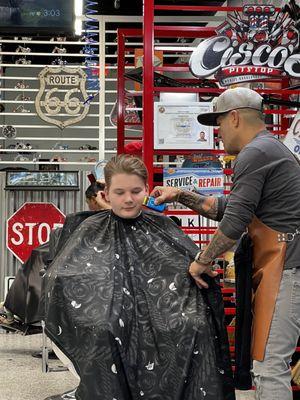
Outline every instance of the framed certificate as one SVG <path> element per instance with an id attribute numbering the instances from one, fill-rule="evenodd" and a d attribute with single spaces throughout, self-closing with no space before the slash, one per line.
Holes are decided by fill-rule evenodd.
<path id="1" fill-rule="evenodd" d="M 212 110 L 212 102 L 188 102 L 183 104 L 156 102 L 154 105 L 154 149 L 169 149 L 167 150 L 179 149 L 183 150 L 187 149 L 196 150 L 213 149 L 214 147 L 213 127 L 210 127 L 202 125 L 198 122 L 197 117 L 200 113 L 211 112 Z"/>

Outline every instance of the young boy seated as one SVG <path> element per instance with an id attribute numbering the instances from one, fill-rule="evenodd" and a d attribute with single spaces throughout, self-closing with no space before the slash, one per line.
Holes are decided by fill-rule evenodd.
<path id="1" fill-rule="evenodd" d="M 142 209 L 144 197 L 148 193 L 147 170 L 142 160 L 136 157 L 121 155 L 109 161 L 105 168 L 105 196 L 112 209 L 91 216 L 81 213 L 65 223 L 61 237 L 60 251 L 45 276 L 46 320 L 46 333 L 56 345 L 72 362 L 80 378 L 80 383 L 76 393 L 76 400 L 126 400 L 137 399 L 192 400 L 196 399 L 217 400 L 231 400 L 235 398 L 232 379 L 227 333 L 224 324 L 224 312 L 220 287 L 213 278 L 207 277 L 208 289 L 200 290 L 187 270 L 199 249 L 168 217 Z"/>

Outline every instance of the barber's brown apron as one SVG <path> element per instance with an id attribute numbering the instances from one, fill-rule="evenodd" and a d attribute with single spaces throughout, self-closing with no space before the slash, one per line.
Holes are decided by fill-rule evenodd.
<path id="1" fill-rule="evenodd" d="M 253 243 L 253 262 L 252 279 L 253 291 L 252 310 L 253 314 L 252 331 L 251 351 L 253 360 L 264 361 L 265 349 L 268 338 L 276 301 L 280 285 L 285 258 L 286 248 L 286 242 L 279 242 L 278 239 L 279 232 L 272 229 L 265 225 L 258 219 L 255 216 L 248 228 L 248 231 Z"/>

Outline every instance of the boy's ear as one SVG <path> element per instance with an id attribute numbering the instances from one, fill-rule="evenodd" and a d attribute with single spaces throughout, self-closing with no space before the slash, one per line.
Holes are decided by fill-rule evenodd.
<path id="1" fill-rule="evenodd" d="M 111 201 L 109 199 L 108 190 L 106 186 L 105 187 L 103 192 L 101 192 L 101 195 L 104 195 L 105 200 L 108 202 Z"/>
<path id="2" fill-rule="evenodd" d="M 145 185 L 146 189 L 146 194 L 149 195 L 149 185 L 147 184 Z"/>

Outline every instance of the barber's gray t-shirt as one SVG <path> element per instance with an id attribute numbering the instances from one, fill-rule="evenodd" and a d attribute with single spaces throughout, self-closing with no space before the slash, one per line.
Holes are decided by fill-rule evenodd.
<path id="1" fill-rule="evenodd" d="M 288 148 L 266 130 L 258 134 L 250 143 L 246 145 L 238 155 L 234 166 L 233 185 L 228 199 L 220 199 L 219 206 L 219 215 L 223 217 L 219 226 L 222 232 L 229 238 L 238 239 L 252 221 L 254 215 L 270 228 L 284 233 L 295 232 L 298 227 L 300 231 L 300 166 L 295 158 Z M 287 243 L 287 250 L 285 268 L 300 267 L 300 235 L 296 235 L 294 240 Z"/>

